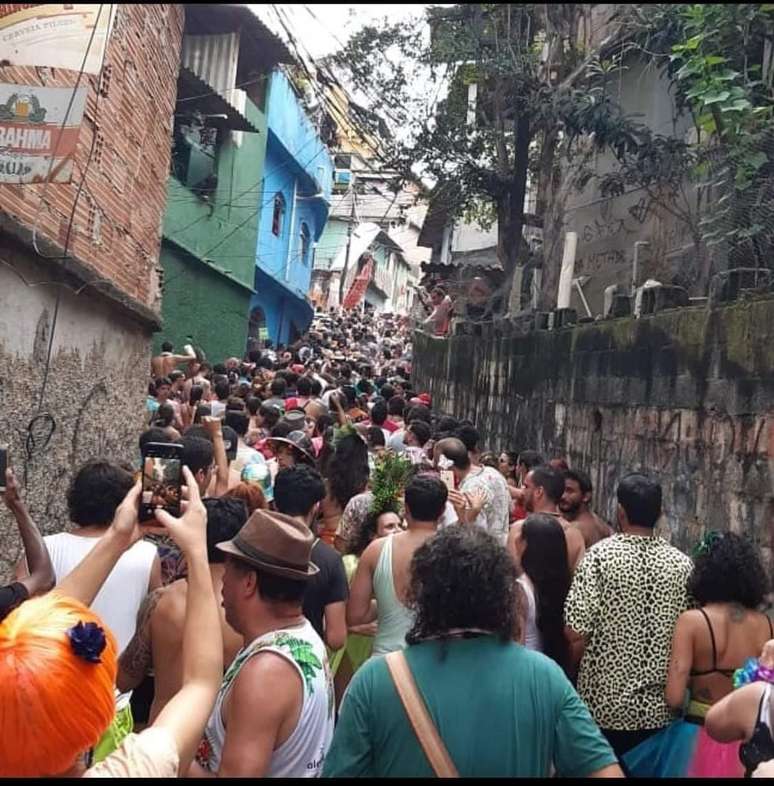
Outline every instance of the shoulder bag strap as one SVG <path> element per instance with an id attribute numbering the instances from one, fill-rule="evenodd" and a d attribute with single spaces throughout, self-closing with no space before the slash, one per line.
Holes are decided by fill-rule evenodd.
<path id="1" fill-rule="evenodd" d="M 415 734 L 429 762 L 437 777 L 460 777 L 420 695 L 402 649 L 386 655 L 386 662 L 392 679 Z"/>

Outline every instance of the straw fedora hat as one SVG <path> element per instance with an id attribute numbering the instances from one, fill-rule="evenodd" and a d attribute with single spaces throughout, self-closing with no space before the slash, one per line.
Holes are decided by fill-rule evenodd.
<path id="1" fill-rule="evenodd" d="M 303 524 L 291 517 L 270 511 L 257 509 L 233 539 L 216 544 L 219 550 L 275 575 L 293 579 L 305 580 L 317 574 L 319 570 L 310 560 L 314 538 L 310 530 Z"/>

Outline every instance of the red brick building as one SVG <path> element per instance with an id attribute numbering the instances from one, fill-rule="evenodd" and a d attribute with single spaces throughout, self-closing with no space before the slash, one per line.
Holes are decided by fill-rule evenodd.
<path id="1" fill-rule="evenodd" d="M 37 235 L 54 244 L 64 246 L 72 206 L 91 153 L 83 189 L 75 211 L 68 252 L 78 266 L 109 279 L 133 305 L 157 310 L 154 273 L 160 242 L 159 224 L 164 211 L 172 125 L 184 14 L 182 5 L 164 4 L 140 5 L 118 4 L 101 76 L 84 74 L 80 84 L 88 86 L 88 97 L 77 150 L 72 184 L 0 185 L 0 208 L 4 212 L 3 233 L 13 229 L 7 223 L 15 220 L 31 230 L 37 223 Z M 59 69 L 25 67 L 0 69 L 0 81 L 45 86 L 75 86 L 78 73 Z"/>
<path id="2" fill-rule="evenodd" d="M 89 90 L 78 141 L 71 184 L 0 185 L 0 442 L 11 442 L 11 463 L 27 475 L 29 501 L 48 531 L 62 530 L 65 488 L 75 466 L 99 454 L 134 461 L 147 379 L 152 331 L 159 328 L 158 253 L 165 202 L 184 15 L 182 4 L 118 4 L 101 75 L 84 74 L 80 83 Z M 0 67 L 0 82 L 53 87 L 76 85 L 77 71 L 39 67 Z M 15 532 L 0 512 L 0 545 L 7 560 L 14 557 Z M 75 200 L 67 257 L 62 257 Z"/>

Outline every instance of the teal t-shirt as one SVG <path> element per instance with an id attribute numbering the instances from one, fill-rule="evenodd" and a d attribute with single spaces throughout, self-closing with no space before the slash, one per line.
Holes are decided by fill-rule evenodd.
<path id="1" fill-rule="evenodd" d="M 549 777 L 553 764 L 558 775 L 584 777 L 617 761 L 611 748 L 592 719 L 586 707 L 559 666 L 549 658 L 512 642 L 503 643 L 491 635 L 476 638 L 452 640 L 444 646 L 441 641 L 429 641 L 408 647 L 404 652 L 432 719 L 461 777 Z M 323 770 L 324 777 L 433 777 L 433 772 L 415 736 L 390 677 L 384 658 L 371 658 L 355 675 L 344 698 L 339 721 Z"/>

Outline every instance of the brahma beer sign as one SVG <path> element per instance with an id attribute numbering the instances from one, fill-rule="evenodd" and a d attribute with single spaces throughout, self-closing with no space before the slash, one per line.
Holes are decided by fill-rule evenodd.
<path id="1" fill-rule="evenodd" d="M 93 74 L 100 71 L 105 46 L 109 35 L 115 4 L 0 4 L 0 65 L 49 67 L 67 69 Z"/>
<path id="2" fill-rule="evenodd" d="M 48 182 L 67 183 L 72 179 L 73 161 L 86 99 L 86 87 L 78 88 L 74 95 L 72 87 L 50 88 L 0 83 L 0 183 L 31 183 Z"/>

